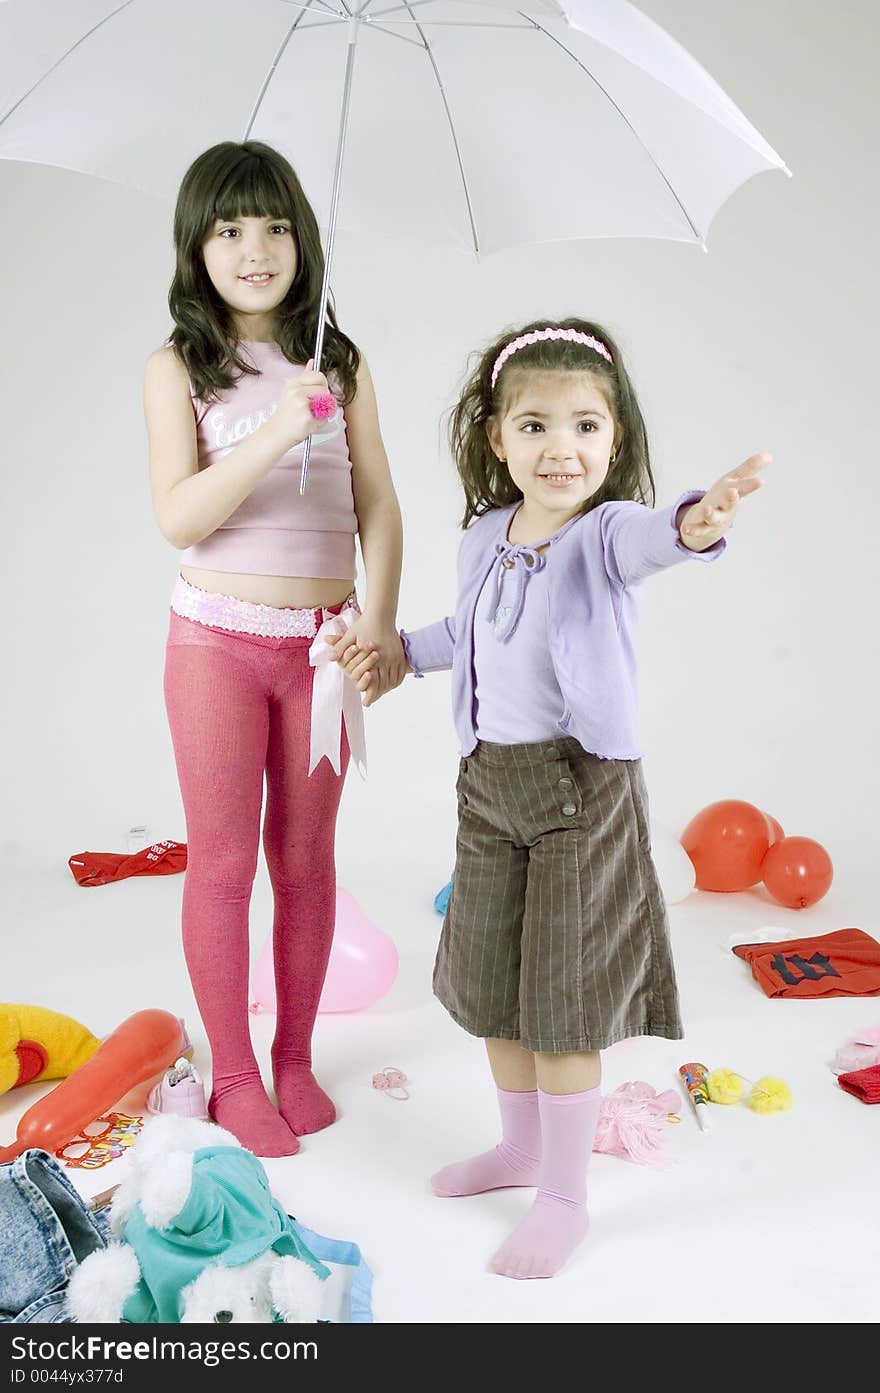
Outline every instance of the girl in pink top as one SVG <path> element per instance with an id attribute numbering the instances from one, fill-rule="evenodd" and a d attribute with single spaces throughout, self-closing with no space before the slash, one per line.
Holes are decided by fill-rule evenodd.
<path id="1" fill-rule="evenodd" d="M 362 711 L 355 690 L 329 660 L 328 636 L 346 631 L 393 654 L 402 547 L 400 513 L 382 440 L 371 378 L 363 357 L 329 311 L 322 363 L 326 376 L 309 362 L 325 265 L 315 216 L 289 163 L 269 146 L 249 141 L 216 145 L 195 160 L 181 182 L 174 219 L 176 269 L 168 298 L 175 329 L 146 365 L 145 396 L 153 503 L 160 530 L 184 555 L 173 595 L 165 674 L 166 702 L 186 819 L 188 856 L 183 905 L 183 941 L 187 965 L 212 1054 L 211 1116 L 259 1156 L 292 1155 L 301 1136 L 332 1123 L 336 1110 L 311 1073 L 311 1035 L 323 985 L 335 921 L 335 819 L 350 752 L 363 763 Z M 248 1028 L 249 904 L 258 855 L 264 786 L 263 844 L 275 902 L 273 938 L 278 1019 L 271 1054 L 277 1109 L 263 1087 Z M 354 595 L 356 534 L 360 539 L 368 587 L 363 614 Z M 298 493 L 304 441 L 313 436 L 308 489 Z M 385 677 L 390 684 L 401 678 L 401 658 L 391 657 Z"/>

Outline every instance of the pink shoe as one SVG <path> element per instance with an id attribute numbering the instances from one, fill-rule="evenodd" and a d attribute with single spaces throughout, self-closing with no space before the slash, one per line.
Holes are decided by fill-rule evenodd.
<path id="1" fill-rule="evenodd" d="M 165 1074 L 162 1080 L 150 1091 L 146 1106 L 150 1114 L 172 1114 L 186 1117 L 208 1120 L 208 1115 L 204 1085 L 198 1072 L 186 1057 L 181 1056 Z"/>

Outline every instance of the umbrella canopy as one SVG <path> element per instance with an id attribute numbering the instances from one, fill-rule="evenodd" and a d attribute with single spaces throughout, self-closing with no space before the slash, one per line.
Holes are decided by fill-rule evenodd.
<path id="1" fill-rule="evenodd" d="M 704 243 L 711 220 L 728 196 L 750 176 L 785 164 L 701 66 L 662 29 L 624 0 L 354 0 L 189 0 L 7 0 L 0 4 L 0 157 L 72 168 L 171 199 L 194 156 L 220 140 L 254 138 L 275 146 L 290 158 L 324 227 L 329 223 L 347 58 L 351 81 L 339 226 L 449 243 L 481 255 L 512 244 L 596 237 L 656 237 Z"/>

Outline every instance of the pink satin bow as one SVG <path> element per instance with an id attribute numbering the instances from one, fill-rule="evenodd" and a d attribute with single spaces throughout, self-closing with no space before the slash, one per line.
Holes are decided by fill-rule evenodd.
<path id="1" fill-rule="evenodd" d="M 326 641 L 329 636 L 342 636 L 360 615 L 354 607 L 346 607 L 338 615 L 326 614 L 310 647 L 309 662 L 315 670 L 312 696 L 309 775 L 323 757 L 327 757 L 338 776 L 341 769 L 341 734 L 343 717 L 352 758 L 362 778 L 366 778 L 366 758 L 364 720 L 360 694 L 339 664 L 333 660 L 334 650 Z"/>

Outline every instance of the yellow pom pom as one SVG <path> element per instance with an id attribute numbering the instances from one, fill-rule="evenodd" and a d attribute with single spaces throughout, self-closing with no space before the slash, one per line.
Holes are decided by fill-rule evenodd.
<path id="1" fill-rule="evenodd" d="M 715 1103 L 726 1105 L 734 1104 L 742 1098 L 745 1090 L 742 1078 L 736 1072 L 726 1069 L 720 1068 L 712 1071 L 708 1074 L 706 1082 L 709 1099 Z"/>
<path id="2" fill-rule="evenodd" d="M 751 1109 L 761 1114 L 785 1110 L 793 1106 L 793 1098 L 790 1088 L 782 1079 L 766 1076 L 756 1081 L 746 1102 Z"/>

